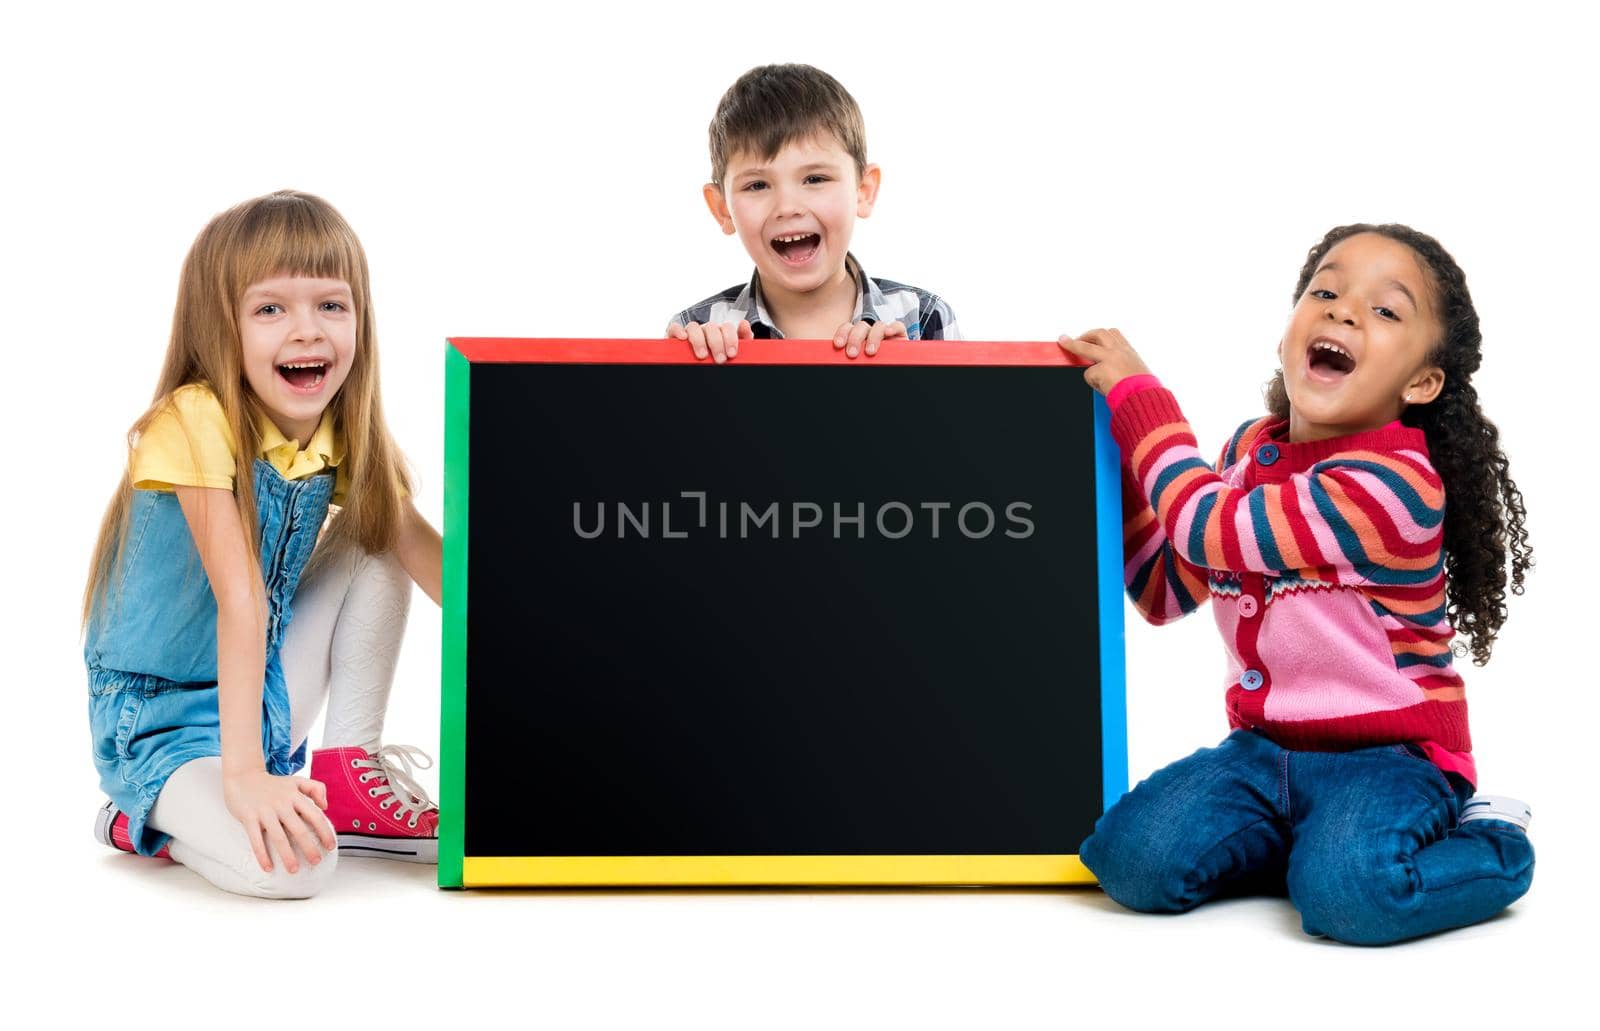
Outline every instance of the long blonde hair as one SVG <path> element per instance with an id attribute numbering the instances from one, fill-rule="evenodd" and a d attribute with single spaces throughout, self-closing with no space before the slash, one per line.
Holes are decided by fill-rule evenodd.
<path id="1" fill-rule="evenodd" d="M 322 198 L 295 191 L 280 191 L 243 202 L 213 218 L 194 241 L 182 269 L 169 344 L 151 404 L 128 431 L 129 456 L 139 436 L 169 404 L 172 392 L 188 384 L 204 384 L 218 399 L 236 444 L 234 494 L 253 564 L 257 562 L 257 526 L 252 471 L 260 440 L 256 422 L 264 413 L 246 384 L 242 365 L 239 302 L 250 285 L 281 275 L 343 279 L 351 288 L 357 324 L 356 344 L 350 373 L 329 407 L 346 444 L 344 504 L 324 534 L 317 554 L 325 554 L 336 541 L 351 541 L 371 554 L 391 550 L 399 530 L 402 490 L 410 491 L 410 480 L 382 414 L 376 337 L 366 257 L 360 243 L 342 216 Z M 124 545 L 133 489 L 127 469 L 105 515 L 92 558 L 82 609 L 85 623 L 110 580 Z"/>

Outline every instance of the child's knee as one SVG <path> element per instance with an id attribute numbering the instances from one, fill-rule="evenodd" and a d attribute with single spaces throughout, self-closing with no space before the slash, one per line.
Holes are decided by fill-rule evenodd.
<path id="1" fill-rule="evenodd" d="M 1184 912 L 1202 901 L 1192 888 L 1195 872 L 1188 849 L 1182 847 L 1174 826 L 1153 818 L 1136 805 L 1125 805 L 1126 798 L 1111 808 L 1097 823 L 1094 833 L 1081 844 L 1080 858 L 1096 877 L 1106 894 L 1121 905 L 1140 912 Z"/>
<path id="2" fill-rule="evenodd" d="M 370 612 L 379 613 L 388 618 L 403 621 L 409 608 L 412 582 L 394 551 L 371 554 L 361 552 L 358 547 L 352 557 L 354 569 L 349 595 L 362 608 Z"/>
<path id="3" fill-rule="evenodd" d="M 310 898 L 322 892 L 336 872 L 338 857 L 337 850 L 324 853 L 315 865 L 300 857 L 297 872 L 289 873 L 275 857 L 273 870 L 263 870 L 241 832 L 237 840 L 220 847 L 214 841 L 208 851 L 190 841 L 174 838 L 170 846 L 173 859 L 222 890 L 247 897 L 286 899 Z"/>
<path id="4" fill-rule="evenodd" d="M 1386 944 L 1408 936 L 1404 931 L 1406 911 L 1417 904 L 1418 889 L 1412 864 L 1399 862 L 1364 869 L 1349 856 L 1307 856 L 1297 852 L 1291 865 L 1287 882 L 1290 897 L 1300 916 L 1305 934 L 1328 937 L 1350 944 Z"/>
<path id="5" fill-rule="evenodd" d="M 1279 877 L 1287 844 L 1280 821 L 1249 784 L 1272 774 L 1271 756 L 1263 762 L 1250 753 L 1252 742 L 1231 740 L 1217 749 L 1205 749 L 1156 772 L 1113 805 L 1097 822 L 1094 832 L 1080 847 L 1080 857 L 1110 897 L 1124 906 L 1143 912 L 1183 912 L 1247 878 L 1268 871 Z"/>
<path id="6" fill-rule="evenodd" d="M 296 872 L 289 873 L 281 863 L 276 863 L 271 871 L 263 871 L 256 865 L 245 879 L 246 893 L 260 898 L 281 899 L 301 899 L 315 897 L 329 884 L 337 868 L 338 851 L 331 851 L 322 856 L 316 865 L 302 859 Z"/>
<path id="7" fill-rule="evenodd" d="M 1288 880 L 1289 896 L 1300 913 L 1304 932 L 1356 945 L 1384 945 L 1476 923 L 1494 916 L 1525 894 L 1531 883 L 1534 856 L 1526 835 L 1516 827 L 1488 828 L 1470 824 L 1410 855 L 1397 848 L 1375 850 L 1351 841 L 1338 848 L 1309 848 L 1296 852 Z"/>
<path id="8" fill-rule="evenodd" d="M 357 547 L 353 549 L 357 578 L 366 578 L 375 583 L 410 585 L 411 581 L 394 550 L 374 553 L 366 553 Z"/>

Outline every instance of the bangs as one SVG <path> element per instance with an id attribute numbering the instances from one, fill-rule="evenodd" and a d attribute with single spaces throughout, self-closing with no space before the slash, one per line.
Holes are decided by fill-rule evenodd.
<path id="1" fill-rule="evenodd" d="M 836 141 L 854 160 L 854 153 L 858 148 L 849 137 L 848 128 L 831 120 L 813 118 L 809 119 L 787 119 L 750 129 L 742 136 L 729 139 L 726 152 L 729 159 L 740 153 L 759 155 L 762 161 L 772 161 L 786 146 L 814 141 L 824 144 Z"/>
<path id="2" fill-rule="evenodd" d="M 863 137 L 858 124 L 852 124 L 850 120 L 785 112 L 785 116 L 763 120 L 747 125 L 729 125 L 713 136 L 714 170 L 715 181 L 721 182 L 729 163 L 736 154 L 757 155 L 763 161 L 772 161 L 787 146 L 816 140 L 824 144 L 835 142 L 850 156 L 858 176 L 865 172 L 865 150 Z"/>
<path id="3" fill-rule="evenodd" d="M 232 239 L 221 251 L 231 258 L 226 271 L 230 297 L 237 299 L 251 285 L 276 276 L 297 276 L 344 280 L 359 303 L 366 296 L 367 266 L 363 249 L 351 228 L 332 206 L 313 195 L 285 191 L 247 202 L 239 213 Z"/>
<path id="4" fill-rule="evenodd" d="M 858 177 L 866 168 L 865 128 L 858 104 L 835 78 L 813 67 L 802 65 L 772 65 L 755 68 L 741 76 L 723 97 L 709 128 L 713 183 L 721 183 L 729 161 L 737 153 L 755 154 L 770 162 L 786 145 L 815 138 L 836 140 L 855 163 Z"/>

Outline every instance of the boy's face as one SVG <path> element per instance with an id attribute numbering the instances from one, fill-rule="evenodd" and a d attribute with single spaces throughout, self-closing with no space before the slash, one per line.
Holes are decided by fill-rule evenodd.
<path id="1" fill-rule="evenodd" d="M 858 182 L 854 160 L 830 134 L 824 134 L 804 140 L 789 142 L 770 160 L 743 151 L 730 156 L 722 189 L 708 183 L 704 189 L 706 203 L 726 234 L 737 234 L 756 265 L 764 288 L 800 295 L 837 281 L 843 269 L 856 218 L 869 216 L 875 202 L 880 174 L 876 165 L 869 165 Z"/>

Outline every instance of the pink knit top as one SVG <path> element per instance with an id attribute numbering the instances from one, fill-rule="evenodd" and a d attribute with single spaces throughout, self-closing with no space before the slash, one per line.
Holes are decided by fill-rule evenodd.
<path id="1" fill-rule="evenodd" d="M 1125 583 L 1144 618 L 1157 625 L 1181 618 L 1209 598 L 1227 650 L 1226 707 L 1230 726 L 1256 729 L 1287 749 L 1335 751 L 1398 743 L 1416 744 L 1441 768 L 1476 782 L 1462 679 L 1453 669 L 1446 607 L 1443 550 L 1444 493 L 1421 431 L 1396 423 L 1368 432 L 1318 442 L 1288 443 L 1286 423 L 1263 418 L 1246 424 L 1234 434 L 1214 469 L 1204 461 L 1175 398 L 1151 375 L 1125 379 L 1111 392 L 1112 428 L 1124 456 Z"/>

